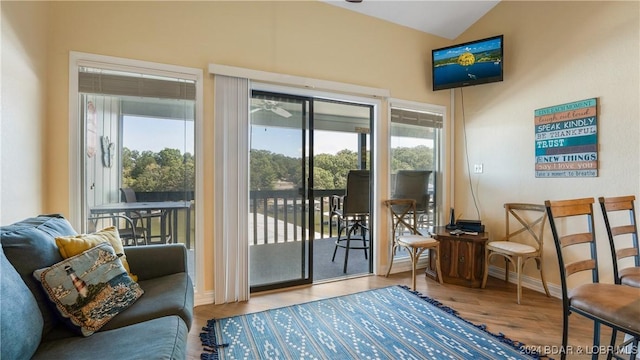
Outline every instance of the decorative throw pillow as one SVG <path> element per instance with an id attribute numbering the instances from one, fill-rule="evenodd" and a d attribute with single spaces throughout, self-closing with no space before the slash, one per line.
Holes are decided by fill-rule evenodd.
<path id="1" fill-rule="evenodd" d="M 123 246 L 117 229 L 115 226 L 111 226 L 90 234 L 83 234 L 72 236 L 56 237 L 55 241 L 59 249 L 61 256 L 66 259 L 79 254 L 101 243 L 107 242 L 110 243 L 123 264 L 124 267 L 129 275 L 134 281 L 138 280 L 137 276 L 131 273 L 130 268 L 125 255 Z"/>
<path id="2" fill-rule="evenodd" d="M 76 329 L 79 328 L 83 336 L 89 336 L 99 329 L 115 316 L 129 307 L 144 293 L 140 286 L 129 277 L 113 248 L 109 243 L 102 243 L 80 254 L 64 260 L 50 267 L 34 271 L 34 275 L 41 283 L 45 291 L 62 316 L 69 319 Z"/>

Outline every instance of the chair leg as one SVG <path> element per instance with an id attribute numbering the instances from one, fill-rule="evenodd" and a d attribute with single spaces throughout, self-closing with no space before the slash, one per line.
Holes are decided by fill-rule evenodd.
<path id="1" fill-rule="evenodd" d="M 411 258 L 412 268 L 412 290 L 415 291 L 416 289 L 416 262 L 417 258 L 416 254 L 417 250 L 416 248 L 411 248 L 410 254 Z"/>
<path id="2" fill-rule="evenodd" d="M 616 329 L 612 329 L 612 333 L 610 343 L 610 349 L 615 349 L 615 344 L 617 335 L 617 331 Z M 612 359 L 614 351 L 612 350 L 607 353 L 607 360 L 608 360 Z"/>
<path id="3" fill-rule="evenodd" d="M 563 326 L 562 343 L 561 352 L 560 350 L 561 356 L 561 360 L 565 360 L 567 355 L 568 335 L 569 315 L 569 311 L 567 308 L 566 300 L 562 300 L 566 303 L 564 304 L 563 305 Z"/>
<path id="4" fill-rule="evenodd" d="M 594 321 L 593 342 L 593 347 L 595 348 L 599 348 L 600 342 L 600 322 L 596 321 Z M 595 352 L 592 355 L 592 360 L 597 360 L 598 358 L 598 354 L 599 353 Z"/>
<path id="5" fill-rule="evenodd" d="M 504 259 L 505 265 L 505 282 L 509 283 L 509 270 L 510 266 L 509 265 L 510 260 L 505 255 Z"/>
<path id="6" fill-rule="evenodd" d="M 522 288 L 521 281 L 523 264 L 523 260 L 521 256 L 517 257 L 517 270 L 516 268 L 517 276 L 517 303 L 520 304 L 521 302 L 521 298 Z"/>
<path id="7" fill-rule="evenodd" d="M 347 266 L 349 253 L 350 247 L 351 235 L 353 228 L 348 230 L 347 231 L 347 237 L 345 251 L 345 256 L 344 260 L 343 273 L 346 273 L 347 271 Z"/>
<path id="8" fill-rule="evenodd" d="M 547 286 L 546 281 L 544 277 L 543 265 L 542 261 L 538 258 L 536 258 L 537 266 L 540 272 L 541 281 L 547 297 L 550 297 L 550 293 Z"/>
<path id="9" fill-rule="evenodd" d="M 393 248 L 392 246 L 391 257 L 389 263 L 388 269 L 386 273 L 385 277 L 388 277 L 390 273 L 393 263 L 394 258 L 396 251 L 396 249 L 398 245 L 394 243 Z"/>
<path id="10" fill-rule="evenodd" d="M 407 251 L 408 249 L 410 253 L 410 258 L 412 265 L 412 290 L 415 291 L 416 289 L 416 270 L 417 262 L 421 254 L 424 252 L 425 248 L 407 247 Z"/>
<path id="11" fill-rule="evenodd" d="M 336 245 L 335 245 L 333 254 L 332 259 L 331 261 L 334 262 L 338 247 L 338 243 L 339 243 L 341 239 L 342 231 L 345 229 L 341 227 L 341 221 L 339 218 L 338 223 L 338 238 L 336 241 Z"/>
<path id="12" fill-rule="evenodd" d="M 365 226 L 359 225 L 359 226 L 361 233 L 362 238 L 364 255 L 365 259 L 368 259 L 367 249 L 367 245 L 366 234 L 367 229 Z"/>

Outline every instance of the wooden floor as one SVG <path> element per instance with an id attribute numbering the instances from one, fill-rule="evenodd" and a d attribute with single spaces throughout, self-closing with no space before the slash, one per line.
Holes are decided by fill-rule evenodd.
<path id="1" fill-rule="evenodd" d="M 515 285 L 490 277 L 486 289 L 474 289 L 448 284 L 442 285 L 422 275 L 417 280 L 417 291 L 433 298 L 458 311 L 459 315 L 475 324 L 485 324 L 489 332 L 505 334 L 510 339 L 519 341 L 532 348 L 537 348 L 552 358 L 559 359 L 557 352 L 561 343 L 562 329 L 562 305 L 560 300 L 528 289 L 523 289 L 523 296 L 521 305 L 516 304 Z M 199 337 L 202 328 L 208 319 L 220 318 L 249 313 L 372 289 L 398 284 L 410 286 L 410 272 L 389 275 L 388 279 L 383 276 L 370 276 L 252 295 L 250 301 L 230 304 L 199 306 L 195 308 L 193 325 L 189 334 L 188 347 L 188 359 L 199 360 L 202 349 Z M 570 319 L 569 344 L 575 348 L 591 348 L 592 340 L 593 323 L 579 315 L 572 315 Z M 608 344 L 610 333 L 609 329 L 603 328 L 601 344 Z M 581 355 L 571 354 L 567 359 L 590 359 L 591 355 Z"/>

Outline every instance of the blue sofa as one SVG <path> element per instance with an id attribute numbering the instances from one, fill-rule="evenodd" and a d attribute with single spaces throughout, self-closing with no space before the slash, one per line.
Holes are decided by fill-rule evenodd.
<path id="1" fill-rule="evenodd" d="M 73 331 L 65 323 L 33 274 L 34 270 L 50 266 L 63 260 L 56 245 L 55 237 L 77 234 L 68 221 L 59 215 L 42 215 L 0 227 L 0 274 L 1 278 L 0 297 L 0 359 L 185 359 L 187 351 L 187 336 L 192 322 L 194 296 L 192 283 L 187 271 L 187 258 L 185 245 L 178 244 L 125 247 L 125 254 L 132 272 L 138 276 L 138 283 L 145 292 L 133 305 L 117 315 L 93 335 L 85 337 Z"/>

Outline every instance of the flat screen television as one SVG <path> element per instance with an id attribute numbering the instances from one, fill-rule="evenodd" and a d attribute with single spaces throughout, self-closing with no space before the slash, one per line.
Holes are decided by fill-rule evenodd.
<path id="1" fill-rule="evenodd" d="M 503 81 L 503 35 L 496 36 L 474 41 L 432 50 L 432 75 L 434 91 L 482 84 Z"/>

